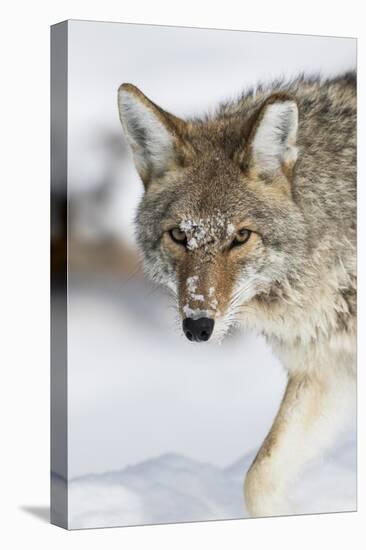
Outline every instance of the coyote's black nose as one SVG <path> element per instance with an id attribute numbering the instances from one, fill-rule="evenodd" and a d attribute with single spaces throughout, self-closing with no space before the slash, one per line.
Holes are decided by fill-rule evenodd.
<path id="1" fill-rule="evenodd" d="M 190 341 L 194 341 L 199 342 L 208 340 L 212 334 L 214 326 L 214 319 L 203 317 L 198 319 L 187 318 L 183 320 L 183 330 L 186 336 Z"/>

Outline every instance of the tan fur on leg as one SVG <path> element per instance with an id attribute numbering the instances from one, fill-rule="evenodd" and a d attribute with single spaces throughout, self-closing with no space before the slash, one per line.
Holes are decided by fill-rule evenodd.
<path id="1" fill-rule="evenodd" d="M 343 373 L 335 379 L 320 377 L 318 372 L 291 375 L 279 411 L 271 429 L 257 455 L 246 477 L 244 490 L 247 507 L 251 516 L 256 517 L 261 516 L 284 515 L 294 512 L 286 498 L 290 484 L 302 470 L 303 466 L 329 446 L 340 429 L 351 399 L 353 398 L 353 379 Z"/>

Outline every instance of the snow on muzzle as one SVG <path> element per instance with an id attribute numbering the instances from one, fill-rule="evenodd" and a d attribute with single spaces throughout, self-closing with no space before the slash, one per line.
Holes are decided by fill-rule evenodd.
<path id="1" fill-rule="evenodd" d="M 182 327 L 184 333 L 188 339 L 193 342 L 204 342 L 210 339 L 213 332 L 215 323 L 214 319 L 217 311 L 217 300 L 215 296 L 215 292 L 213 287 L 209 287 L 207 292 L 204 293 L 199 291 L 199 275 L 189 276 L 185 281 L 184 290 L 184 303 L 182 307 L 183 319 Z"/>

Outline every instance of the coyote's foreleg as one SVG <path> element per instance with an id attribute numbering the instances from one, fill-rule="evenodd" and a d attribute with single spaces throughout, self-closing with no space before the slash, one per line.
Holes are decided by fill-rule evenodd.
<path id="1" fill-rule="evenodd" d="M 247 508 L 250 515 L 255 517 L 262 516 L 283 515 L 292 513 L 286 494 L 290 484 L 306 462 L 314 458 L 331 443 L 341 426 L 352 395 L 353 381 L 352 377 L 344 371 L 339 372 L 335 371 L 319 374 L 319 370 L 302 373 L 291 374 L 279 411 L 270 430 L 246 476 L 244 490 Z"/>

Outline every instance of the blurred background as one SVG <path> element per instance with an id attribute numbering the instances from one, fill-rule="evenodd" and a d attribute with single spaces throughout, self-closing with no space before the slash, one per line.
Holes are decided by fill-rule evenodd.
<path id="1" fill-rule="evenodd" d="M 219 345 L 191 345 L 182 335 L 170 297 L 145 279 L 135 242 L 133 220 L 143 190 L 120 126 L 117 105 L 117 89 L 122 82 L 132 82 L 161 107 L 181 117 L 200 115 L 215 108 L 220 101 L 236 98 L 246 87 L 282 76 L 292 78 L 301 72 L 331 76 L 356 67 L 356 41 L 352 39 L 90 22 L 70 21 L 68 39 L 68 197 L 63 191 L 63 182 L 53 188 L 52 260 L 55 272 L 64 255 L 65 235 L 68 239 L 68 460 L 70 485 L 69 510 L 72 526 L 81 527 L 244 516 L 241 481 L 250 461 L 269 428 L 278 407 L 285 385 L 285 374 L 261 338 L 249 333 L 235 333 Z M 348 507 L 355 499 L 354 485 L 344 481 Z M 223 474 L 222 490 L 211 492 Z M 336 507 L 336 497 L 321 506 Z M 347 445 L 346 469 L 352 463 Z M 196 485 L 207 477 L 207 485 Z M 346 506 L 344 494 L 339 507 Z M 68 208 L 68 227 L 65 213 Z"/>

